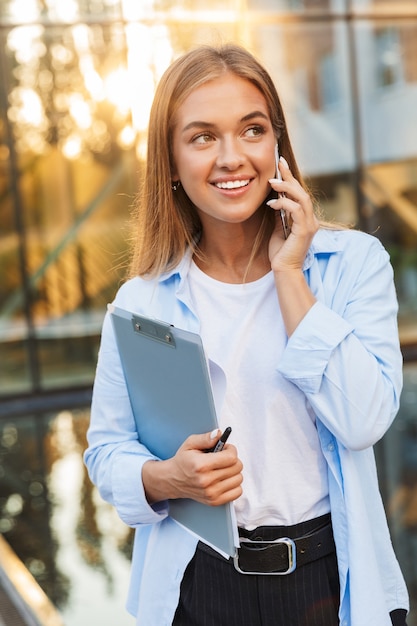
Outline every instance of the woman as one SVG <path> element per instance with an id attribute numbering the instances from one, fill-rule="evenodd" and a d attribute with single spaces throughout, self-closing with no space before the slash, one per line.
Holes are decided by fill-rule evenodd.
<path id="1" fill-rule="evenodd" d="M 219 438 L 220 432 L 190 435 L 172 459 L 158 461 L 138 440 L 110 320 L 105 318 L 93 398 L 85 463 L 102 496 L 115 506 L 121 518 L 136 529 L 128 607 L 141 626 L 206 625 L 388 626 L 404 624 L 409 600 L 391 544 L 378 486 L 372 446 L 386 431 L 397 413 L 402 380 L 402 364 L 397 331 L 397 304 L 389 257 L 377 239 L 362 233 L 320 225 L 294 158 L 280 101 L 268 73 L 248 52 L 233 44 L 218 48 L 201 47 L 176 60 L 160 80 L 150 117 L 147 170 L 138 209 L 131 277 L 116 295 L 115 305 L 200 333 L 210 362 L 224 373 L 227 388 L 218 418 L 221 429 L 232 425 L 232 434 L 222 453 L 204 454 Z M 262 550 L 241 547 L 238 568 L 170 520 L 168 500 L 185 496 L 214 506 L 233 501 L 241 538 L 263 539 Z M 269 561 L 279 548 L 272 541 L 286 536 L 295 542 L 298 566 L 291 572 L 287 561 L 279 571 Z M 285 239 L 280 212 L 285 211 L 292 232 Z M 282 156 L 276 172 L 274 152 L 278 142 Z M 219 399 L 221 392 L 213 377 L 213 392 Z"/>

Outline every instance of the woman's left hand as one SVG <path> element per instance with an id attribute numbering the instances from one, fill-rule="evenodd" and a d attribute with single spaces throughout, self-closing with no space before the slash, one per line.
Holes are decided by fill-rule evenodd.
<path id="1" fill-rule="evenodd" d="M 279 167 L 283 180 L 271 179 L 270 182 L 273 189 L 279 194 L 278 198 L 268 201 L 268 205 L 276 212 L 276 226 L 269 241 L 269 255 L 272 271 L 277 272 L 298 269 L 302 269 L 306 254 L 313 238 L 319 227 L 319 223 L 314 213 L 313 204 L 310 196 L 292 174 L 285 159 L 281 157 Z M 284 209 L 291 225 L 291 230 L 287 240 L 284 237 L 280 213 L 280 209 Z"/>

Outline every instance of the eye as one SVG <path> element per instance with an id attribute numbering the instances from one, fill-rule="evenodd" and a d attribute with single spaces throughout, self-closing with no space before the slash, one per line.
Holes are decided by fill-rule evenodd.
<path id="1" fill-rule="evenodd" d="M 195 144 L 202 145 L 209 143 L 209 142 L 214 140 L 213 136 L 210 134 L 205 132 L 200 134 L 193 137 L 191 141 L 191 142 Z"/>
<path id="2" fill-rule="evenodd" d="M 262 136 L 265 132 L 265 128 L 261 125 L 255 125 L 248 128 L 245 132 L 246 136 L 250 138 L 256 138 Z"/>

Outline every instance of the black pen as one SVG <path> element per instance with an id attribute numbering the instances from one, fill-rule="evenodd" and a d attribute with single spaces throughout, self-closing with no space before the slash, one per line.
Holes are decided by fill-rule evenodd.
<path id="1" fill-rule="evenodd" d="M 209 452 L 218 452 L 222 450 L 231 432 L 231 427 L 227 427 L 222 434 L 216 445 L 212 448 L 207 451 Z"/>

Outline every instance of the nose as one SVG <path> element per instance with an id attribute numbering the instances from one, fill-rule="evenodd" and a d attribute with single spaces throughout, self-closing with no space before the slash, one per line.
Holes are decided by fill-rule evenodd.
<path id="1" fill-rule="evenodd" d="M 219 148 L 217 156 L 216 163 L 219 168 L 230 170 L 236 170 L 245 162 L 245 156 L 242 147 L 237 139 L 233 138 L 224 138 L 219 143 Z"/>

